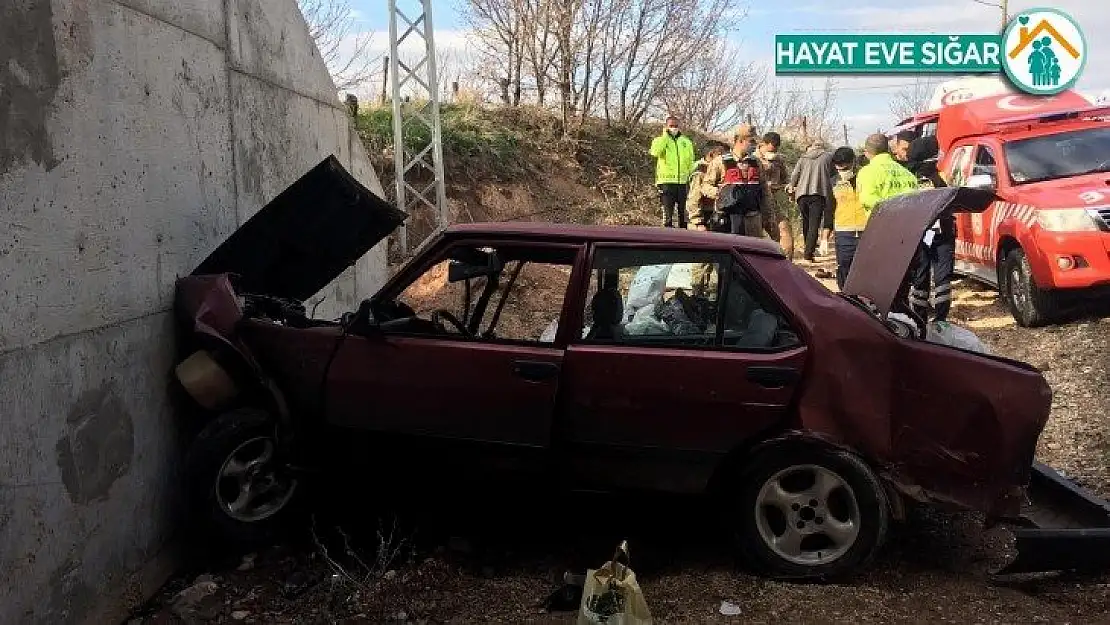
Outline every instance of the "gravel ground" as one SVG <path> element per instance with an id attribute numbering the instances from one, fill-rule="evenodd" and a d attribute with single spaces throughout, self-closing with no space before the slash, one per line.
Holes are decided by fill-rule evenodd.
<path id="1" fill-rule="evenodd" d="M 541 614 L 540 604 L 557 586 L 554 582 L 563 572 L 601 564 L 619 539 L 629 538 L 633 563 L 656 621 L 671 623 L 767 623 L 787 621 L 809 623 L 1093 623 L 1110 621 L 1110 579 L 1049 576 L 1004 583 L 989 574 L 1006 560 L 1011 538 L 1003 528 L 984 531 L 974 515 L 947 515 L 919 509 L 894 530 L 882 554 L 871 570 L 849 584 L 790 584 L 761 579 L 736 568 L 716 531 L 701 524 L 708 515 L 699 503 L 663 501 L 617 501 L 579 496 L 565 500 L 490 506 L 470 504 L 449 515 L 423 513 L 391 539 L 379 540 L 373 532 L 361 532 L 363 543 L 388 543 L 396 556 L 363 563 L 351 554 L 373 552 L 354 543 L 350 550 L 335 529 L 317 532 L 317 538 L 214 564 L 172 581 L 161 595 L 135 613 L 135 623 L 221 622 L 226 623 L 375 623 L 388 621 L 422 623 L 574 623 L 573 612 Z M 969 284 L 956 284 L 957 301 L 950 320 L 973 330 L 996 352 L 1040 366 L 1054 389 L 1053 413 L 1038 450 L 1039 458 L 1100 495 L 1110 498 L 1110 390 L 1107 373 L 1110 357 L 1110 319 L 1088 319 L 1043 329 L 1018 329 L 991 291 Z M 740 607 L 740 615 L 726 617 L 717 612 L 723 600 Z"/>

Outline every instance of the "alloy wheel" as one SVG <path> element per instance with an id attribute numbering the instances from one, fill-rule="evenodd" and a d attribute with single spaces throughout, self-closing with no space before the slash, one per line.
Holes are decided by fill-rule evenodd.
<path id="1" fill-rule="evenodd" d="M 794 564 L 809 566 L 825 565 L 839 559 L 856 543 L 861 531 L 861 518 L 859 502 L 852 488 L 842 476 L 827 468 L 816 465 L 795 465 L 775 473 L 762 485 L 755 502 L 756 526 L 760 537 L 767 547 L 779 557 Z"/>
<path id="2" fill-rule="evenodd" d="M 258 522 L 277 514 L 291 500 L 298 483 L 296 479 L 282 473 L 274 460 L 275 450 L 273 441 L 266 437 L 256 437 L 243 442 L 228 456 L 221 467 L 216 479 L 215 492 L 218 505 L 229 517 L 242 522 Z"/>

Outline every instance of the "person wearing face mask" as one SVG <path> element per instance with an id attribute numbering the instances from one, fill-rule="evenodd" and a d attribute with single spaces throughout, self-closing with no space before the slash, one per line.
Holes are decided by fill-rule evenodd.
<path id="1" fill-rule="evenodd" d="M 769 195 L 766 205 L 767 211 L 763 220 L 763 227 L 771 239 L 779 243 L 788 259 L 793 260 L 793 232 L 789 216 L 790 199 L 786 189 L 790 181 L 790 174 L 784 161 L 778 151 L 781 144 L 781 136 L 775 132 L 767 132 L 763 136 L 755 154 L 761 163 L 762 173 Z"/>
<path id="2" fill-rule="evenodd" d="M 890 151 L 895 160 L 904 165 L 910 160 L 909 152 L 911 144 L 917 137 L 915 133 L 909 130 L 898 132 L 890 146 Z"/>
<path id="3" fill-rule="evenodd" d="M 740 162 L 750 156 L 754 156 L 755 148 L 755 129 L 749 124 L 741 124 L 736 130 L 732 138 L 732 149 L 710 162 L 704 177 L 704 183 L 720 190 L 726 183 L 726 177 L 732 175 L 731 169 L 737 167 Z M 766 191 L 767 188 L 760 176 L 760 183 Z"/>
<path id="4" fill-rule="evenodd" d="M 830 177 L 833 172 L 831 164 L 832 153 L 822 139 L 815 139 L 796 163 L 792 173 L 789 186 L 794 196 L 801 216 L 804 235 L 803 262 L 814 262 L 819 247 L 821 255 L 827 255 L 828 242 L 834 223 L 832 207 L 832 190 L 830 184 Z"/>
<path id="5" fill-rule="evenodd" d="M 836 173 L 832 180 L 832 192 L 834 200 L 834 231 L 835 252 L 837 265 L 836 278 L 838 288 L 843 289 L 861 237 L 871 212 L 863 208 L 855 189 L 855 181 L 857 157 L 854 150 L 850 147 L 845 146 L 836 149 L 832 156 L 832 163 L 835 168 Z"/>
<path id="6" fill-rule="evenodd" d="M 718 189 L 717 187 L 706 183 L 705 178 L 709 165 L 728 151 L 727 145 L 721 142 L 711 141 L 707 147 L 705 156 L 697 162 L 688 183 L 688 194 L 686 202 L 686 209 L 695 229 L 705 231 L 714 228 L 713 220 Z"/>
<path id="7" fill-rule="evenodd" d="M 678 119 L 670 115 L 666 121 L 663 133 L 652 141 L 649 151 L 650 155 L 656 159 L 656 182 L 665 216 L 665 227 L 674 227 L 674 215 L 678 214 L 679 228 L 687 228 L 685 206 L 688 193 L 688 182 L 695 167 L 696 156 L 693 142 L 681 132 Z"/>

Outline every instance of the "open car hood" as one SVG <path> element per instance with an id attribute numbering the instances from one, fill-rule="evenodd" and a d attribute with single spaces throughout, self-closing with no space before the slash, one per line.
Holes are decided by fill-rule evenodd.
<path id="1" fill-rule="evenodd" d="M 340 163 L 334 155 L 330 155 L 286 189 L 240 227 L 193 271 L 192 275 L 237 274 L 237 289 L 247 292 L 303 301 L 322 289 L 399 226 L 408 216 L 360 184 Z"/>
<path id="2" fill-rule="evenodd" d="M 942 215 L 957 212 L 983 212 L 998 198 L 991 190 L 948 187 L 913 192 L 890 198 L 877 205 L 862 236 L 843 290 L 846 295 L 864 298 L 876 306 L 881 316 L 885 318 L 904 279 L 915 252 L 927 229 Z"/>

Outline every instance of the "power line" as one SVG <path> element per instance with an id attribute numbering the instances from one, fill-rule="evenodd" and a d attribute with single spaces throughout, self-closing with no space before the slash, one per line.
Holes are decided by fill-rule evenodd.
<path id="1" fill-rule="evenodd" d="M 863 91 L 883 89 L 895 89 L 913 86 L 913 83 L 893 83 L 881 85 L 868 85 L 852 87 L 851 86 L 845 87 L 837 86 L 831 90 L 837 92 L 844 91 Z M 817 87 L 809 89 L 795 89 L 779 90 L 779 93 L 799 94 L 810 93 L 816 93 L 824 91 L 825 87 Z"/>

